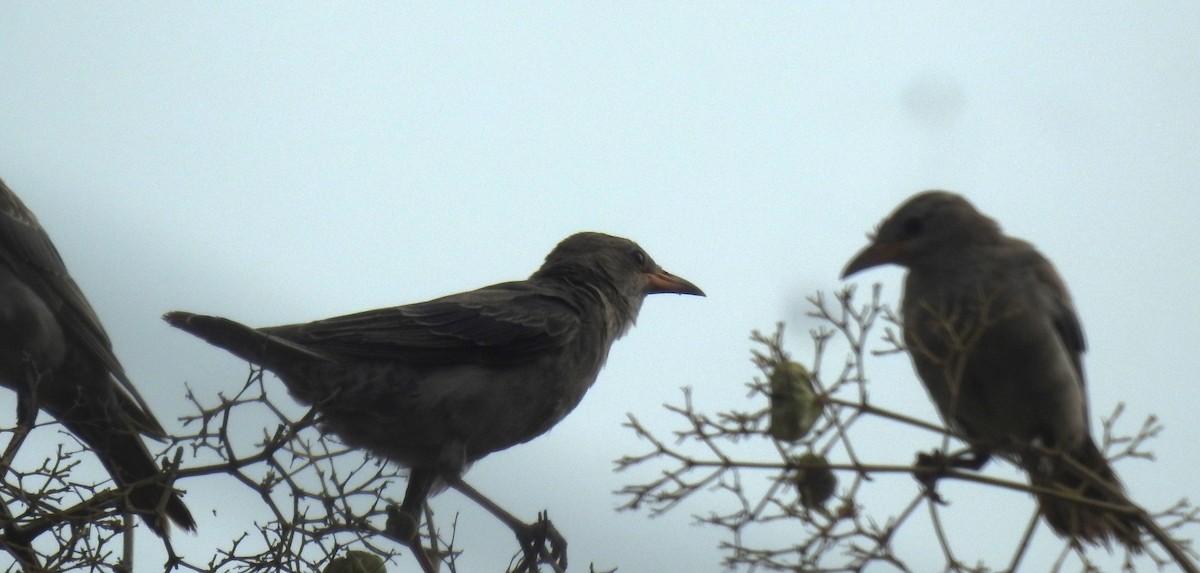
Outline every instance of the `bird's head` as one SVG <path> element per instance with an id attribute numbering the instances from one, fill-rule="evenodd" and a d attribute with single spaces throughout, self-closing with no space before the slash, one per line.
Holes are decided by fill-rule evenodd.
<path id="1" fill-rule="evenodd" d="M 645 296 L 658 293 L 672 293 L 704 296 L 703 291 L 689 281 L 666 272 L 637 244 L 627 239 L 594 232 L 581 232 L 566 238 L 552 250 L 541 267 L 531 278 L 546 278 L 564 281 L 580 294 L 600 301 L 611 341 L 619 338 L 634 324 Z"/>
<path id="2" fill-rule="evenodd" d="M 665 271 L 636 243 L 624 238 L 593 232 L 581 232 L 564 239 L 550 252 L 541 268 L 534 276 L 567 276 L 593 282 L 608 283 L 625 296 L 640 298 L 648 294 L 671 293 L 704 296 L 703 291 L 689 281 Z"/>
<path id="3" fill-rule="evenodd" d="M 902 204 L 882 222 L 875 233 L 869 236 L 871 243 L 852 258 L 842 273 L 843 279 L 865 269 L 889 263 L 910 268 L 919 261 L 935 262 L 941 258 L 974 244 L 993 242 L 1002 237 L 998 223 L 977 211 L 966 199 L 959 195 L 944 191 L 925 191 L 912 197 Z"/>

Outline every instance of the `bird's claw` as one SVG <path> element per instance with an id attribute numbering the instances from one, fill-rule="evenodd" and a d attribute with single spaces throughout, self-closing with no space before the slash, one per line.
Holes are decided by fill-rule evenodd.
<path id="1" fill-rule="evenodd" d="M 949 505 L 937 492 L 936 487 L 937 481 L 945 474 L 950 465 L 947 457 L 941 450 L 935 450 L 931 453 L 918 453 L 914 466 L 919 470 L 914 472 L 914 477 L 921 485 L 927 497 L 934 503 L 941 505 Z"/>
<path id="2" fill-rule="evenodd" d="M 537 521 L 515 531 L 523 554 L 514 571 L 520 571 L 537 572 L 539 563 L 547 563 L 556 571 L 565 571 L 567 567 L 567 542 L 548 518 L 548 513 L 543 511 L 539 513 Z"/>
<path id="3" fill-rule="evenodd" d="M 403 507 L 392 505 L 387 508 L 388 517 L 385 527 L 385 533 L 409 548 L 423 573 L 436 573 L 439 569 L 442 558 L 442 554 L 434 548 L 427 548 L 422 545 L 419 530 L 421 516 L 419 506 L 416 513 Z"/>
<path id="4" fill-rule="evenodd" d="M 918 453 L 915 465 L 914 477 L 921 483 L 926 494 L 933 502 L 943 505 L 948 504 L 936 491 L 936 482 L 953 469 L 968 469 L 973 471 L 981 469 L 990 459 L 991 455 L 989 451 L 981 448 L 957 452 L 950 456 L 939 450 L 935 450 L 931 453 Z"/>
<path id="5" fill-rule="evenodd" d="M 397 506 L 393 505 L 388 507 L 387 512 L 388 516 L 385 528 L 386 532 L 402 543 L 410 545 L 418 539 L 419 517 L 413 515 Z"/>

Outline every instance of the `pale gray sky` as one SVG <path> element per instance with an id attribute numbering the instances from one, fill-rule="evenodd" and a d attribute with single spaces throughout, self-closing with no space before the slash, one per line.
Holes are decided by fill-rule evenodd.
<path id="1" fill-rule="evenodd" d="M 1200 331 L 1196 254 L 1200 239 L 1200 7 L 1193 3 L 866 3 L 336 3 L 44 3 L 0 1 L 0 174 L 38 215 L 106 325 L 128 370 L 164 421 L 185 413 L 183 382 L 208 395 L 240 386 L 246 365 L 160 322 L 159 314 L 175 308 L 224 315 L 258 326 L 294 322 L 429 298 L 528 275 L 558 240 L 576 230 L 599 230 L 636 239 L 666 268 L 703 286 L 710 298 L 653 297 L 580 408 L 546 437 L 483 460 L 467 479 L 520 516 L 546 508 L 570 542 L 572 562 L 631 571 L 719 571 L 715 531 L 689 525 L 688 514 L 705 512 L 702 497 L 661 519 L 613 511 L 626 476 L 612 473 L 612 459 L 643 447 L 620 424 L 630 411 L 665 434 L 678 424 L 660 408 L 688 384 L 708 409 L 739 404 L 750 376 L 747 333 L 789 319 L 794 351 L 805 357 L 803 296 L 840 287 L 837 274 L 876 223 L 907 195 L 934 186 L 964 193 L 1013 234 L 1030 240 L 1057 264 L 1074 294 L 1091 346 L 1086 359 L 1094 417 L 1125 400 L 1131 422 L 1155 412 L 1166 426 L 1155 462 L 1118 465 L 1134 499 L 1155 510 L 1197 491 L 1200 389 L 1192 359 Z M 195 485 L 186 497 L 202 528 L 198 537 L 175 536 L 190 555 L 203 555 L 249 522 L 224 494 Z M 508 533 L 469 507 L 458 521 L 465 570 L 499 570 L 513 549 Z M 876 402 L 932 419 L 935 415 L 904 357 L 877 358 Z M 891 301 L 898 297 L 898 269 L 862 275 L 861 282 L 884 281 Z M 447 515 L 463 504 L 449 492 L 433 501 Z M 1008 494 L 999 505 L 1029 509 L 1024 497 Z M 12 393 L 1 392 L 0 416 L 11 416 Z M 901 460 L 933 442 L 903 446 Z"/>

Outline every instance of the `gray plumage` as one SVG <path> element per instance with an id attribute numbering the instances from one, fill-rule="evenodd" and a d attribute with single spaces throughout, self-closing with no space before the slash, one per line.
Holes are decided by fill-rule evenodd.
<path id="1" fill-rule="evenodd" d="M 276 373 L 295 397 L 307 404 L 319 403 L 322 425 L 349 443 L 413 468 L 404 505 L 415 514 L 437 478 L 457 478 L 474 460 L 542 435 L 574 408 L 597 377 L 612 344 L 633 325 L 646 294 L 664 292 L 703 295 L 693 284 L 665 272 L 633 241 L 597 233 L 579 233 L 562 241 L 528 280 L 498 284 L 417 304 L 381 309 L 302 324 L 255 329 L 221 318 L 174 312 L 164 317 L 171 324 Z"/>
<path id="2" fill-rule="evenodd" d="M 161 472 L 138 434 L 161 438 L 165 433 L 120 365 L 99 319 L 67 271 L 61 257 L 37 219 L 7 186 L 0 180 L 0 384 L 18 392 L 19 420 L 31 423 L 38 407 L 50 414 L 93 450 L 119 487 L 147 480 Z M 148 483 L 129 490 L 130 505 L 159 535 L 166 535 L 166 525 L 156 508 L 163 504 L 167 517 L 187 530 L 195 529 L 195 522 L 180 498 L 159 483 Z"/>
<path id="3" fill-rule="evenodd" d="M 883 221 L 871 244 L 853 258 L 844 271 L 843 278 L 873 266 L 892 262 L 908 269 L 902 305 L 905 343 L 917 372 L 946 423 L 981 454 L 998 453 L 1022 465 L 1035 486 L 1070 489 L 1090 499 L 1127 504 L 1118 479 L 1091 437 L 1082 355 L 1085 348 L 1083 332 L 1067 290 L 1051 263 L 1027 242 L 1004 235 L 997 223 L 979 212 L 961 196 L 941 191 L 929 191 L 913 196 Z M 1039 495 L 1040 511 L 1055 531 L 1071 539 L 1094 544 L 1117 540 L 1135 551 L 1141 548 L 1135 517 L 1097 509 L 1049 495 Z M 1091 483 L 1062 459 L 1034 452 L 1034 445 L 1061 453 L 1088 468 L 1104 485 Z"/>

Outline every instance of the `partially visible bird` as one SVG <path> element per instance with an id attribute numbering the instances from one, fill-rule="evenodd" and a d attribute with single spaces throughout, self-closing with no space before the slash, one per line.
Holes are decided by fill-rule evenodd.
<path id="1" fill-rule="evenodd" d="M 1027 471 L 1033 486 L 1056 489 L 1097 501 L 1130 506 L 1119 480 L 1091 436 L 1082 355 L 1085 348 L 1084 334 L 1065 285 L 1052 264 L 1028 242 L 1005 235 L 995 221 L 980 213 L 964 197 L 944 191 L 927 191 L 911 197 L 884 220 L 871 242 L 848 263 L 842 277 L 888 262 L 908 268 L 902 305 L 904 340 L 917 372 L 946 423 L 972 447 L 979 467 L 995 452 L 1014 461 Z M 1105 510 L 1046 494 L 1039 494 L 1040 511 L 1054 531 L 1072 541 L 1107 545 L 1114 539 L 1135 552 L 1141 550 L 1140 523 L 1132 513 Z M 1093 476 L 1077 470 L 1071 460 L 1086 468 Z"/>
<path id="2" fill-rule="evenodd" d="M 56 248 L 35 217 L 5 183 L 0 180 L 0 384 L 17 392 L 19 427 L 31 428 L 39 409 L 46 411 L 92 450 L 118 486 L 127 490 L 128 505 L 160 536 L 167 536 L 168 526 L 161 513 L 183 529 L 194 530 L 196 523 L 179 496 L 160 480 L 154 481 L 162 472 L 138 434 L 160 439 L 166 434 L 125 373 L 98 318 L 66 268 Z"/>
<path id="3" fill-rule="evenodd" d="M 421 303 L 375 310 L 302 324 L 256 329 L 222 318 L 173 311 L 164 317 L 169 323 L 276 374 L 299 401 L 317 405 L 324 428 L 347 442 L 412 469 L 401 510 L 419 524 L 422 505 L 437 482 L 443 482 L 475 499 L 515 529 L 518 523 L 460 480 L 469 465 L 487 455 L 530 440 L 549 430 L 575 408 L 597 377 L 614 341 L 631 329 L 646 295 L 655 293 L 704 294 L 696 285 L 663 271 L 639 245 L 627 239 L 587 231 L 567 237 L 550 252 L 542 266 L 527 280 L 502 283 Z"/>

